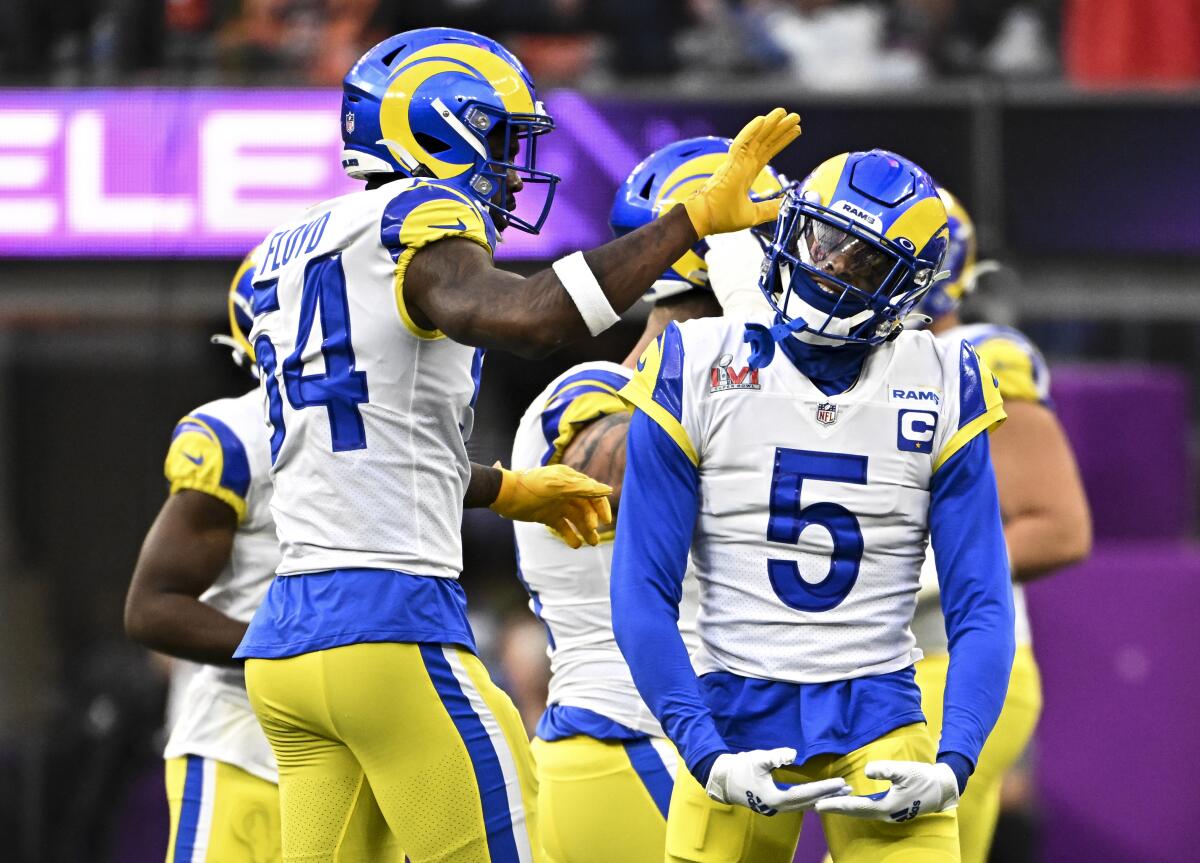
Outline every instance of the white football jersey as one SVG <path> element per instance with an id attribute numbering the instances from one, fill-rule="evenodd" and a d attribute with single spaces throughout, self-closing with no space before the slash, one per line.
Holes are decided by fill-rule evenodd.
<path id="1" fill-rule="evenodd" d="M 455 579 L 461 570 L 461 522 L 463 493 L 471 471 L 464 443 L 471 433 L 483 352 L 419 327 L 407 314 L 400 285 L 412 255 L 424 245 L 446 237 L 464 237 L 492 250 L 496 234 L 489 218 L 465 195 L 447 186 L 427 180 L 403 180 L 326 201 L 272 233 L 264 242 L 254 284 L 255 325 L 251 337 L 260 366 L 273 433 L 274 514 L 283 553 L 280 575 L 360 567 Z"/>
<path id="2" fill-rule="evenodd" d="M 228 563 L 213 584 L 199 599 L 234 619 L 248 622 L 261 602 L 275 574 L 280 555 L 270 508 L 271 495 L 269 430 L 263 419 L 260 394 L 256 389 L 238 398 L 217 400 L 194 410 L 177 424 L 164 469 L 173 493 L 186 489 L 204 492 L 229 504 L 238 513 L 239 522 Z M 269 781 L 278 781 L 275 760 L 249 702 L 242 668 L 182 663 L 178 674 L 191 676 L 172 706 L 173 723 L 164 758 L 197 755 L 228 763 Z"/>
<path id="3" fill-rule="evenodd" d="M 1004 418 L 992 377 L 968 345 L 952 346 L 921 332 L 906 332 L 871 351 L 854 386 L 839 395 L 825 396 L 779 351 L 767 368 L 750 370 L 742 321 L 707 318 L 672 327 L 639 359 L 639 372 L 623 393 L 669 434 L 698 468 L 700 501 L 690 556 L 700 586 L 699 649 L 693 659 L 699 673 L 726 671 L 744 677 L 801 683 L 838 681 L 902 670 L 921 657 L 910 628 L 927 541 L 931 481 L 935 470 L 967 442 Z"/>
<path id="4" fill-rule="evenodd" d="M 983 323 L 957 326 L 937 336 L 951 345 L 963 340 L 970 342 L 996 376 L 1002 397 L 1007 401 L 1033 401 L 1050 405 L 1050 372 L 1042 354 L 1028 338 L 1015 329 Z M 933 552 L 930 548 L 922 570 L 921 585 L 913 627 L 920 649 L 928 656 L 948 653 L 948 642 L 940 601 L 940 592 Z M 1016 644 L 1030 645 L 1032 637 L 1024 587 L 1014 581 L 1013 588 Z"/>
<path id="5" fill-rule="evenodd" d="M 521 578 L 531 597 L 530 607 L 547 628 L 551 673 L 547 703 L 588 709 L 633 730 L 662 737 L 660 725 L 640 698 L 613 634 L 609 586 L 613 553 L 612 536 L 605 537 L 600 545 L 572 550 L 540 524 L 514 522 Z M 633 370 L 611 362 L 590 362 L 576 365 L 557 377 L 535 398 L 523 416 L 514 439 L 512 468 L 525 469 L 558 462 L 578 429 L 603 415 L 628 412 L 629 406 L 616 394 L 632 378 Z M 680 629 L 689 652 L 697 646 L 695 625 L 698 597 L 695 578 L 686 578 L 680 610 Z"/>

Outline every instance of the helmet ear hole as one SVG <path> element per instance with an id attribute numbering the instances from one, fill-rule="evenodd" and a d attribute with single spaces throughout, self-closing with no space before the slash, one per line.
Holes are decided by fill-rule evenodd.
<path id="1" fill-rule="evenodd" d="M 639 197 L 649 201 L 651 189 L 655 179 L 655 174 L 650 174 L 646 180 L 646 181 L 639 193 Z"/>
<path id="2" fill-rule="evenodd" d="M 423 132 L 415 132 L 414 137 L 418 144 L 432 156 L 450 149 L 450 145 L 443 141 Z"/>
<path id="3" fill-rule="evenodd" d="M 389 52 L 380 58 L 383 65 L 390 68 L 396 57 L 407 48 L 407 44 L 403 44 Z"/>

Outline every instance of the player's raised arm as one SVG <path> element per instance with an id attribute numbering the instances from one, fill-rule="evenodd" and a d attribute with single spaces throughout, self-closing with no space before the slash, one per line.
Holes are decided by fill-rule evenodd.
<path id="1" fill-rule="evenodd" d="M 540 355 L 588 334 L 596 335 L 617 321 L 620 313 L 638 299 L 664 270 L 704 236 L 747 228 L 776 218 L 779 200 L 753 201 L 749 189 L 769 160 L 800 134 L 799 117 L 777 108 L 765 117 L 757 117 L 740 132 L 722 165 L 696 193 L 652 223 L 592 250 L 572 254 L 527 279 L 495 268 L 488 248 L 474 241 L 452 237 L 425 245 L 413 255 L 404 274 L 401 290 L 409 314 L 419 328 L 441 331 L 460 343 L 505 349 L 523 355 Z"/>

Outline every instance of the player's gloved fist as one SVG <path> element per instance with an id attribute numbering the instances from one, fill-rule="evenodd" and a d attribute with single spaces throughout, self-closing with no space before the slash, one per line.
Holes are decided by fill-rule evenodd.
<path id="1" fill-rule="evenodd" d="M 698 191 L 684 200 L 683 205 L 698 236 L 702 238 L 712 234 L 736 231 L 776 219 L 783 198 L 754 202 L 748 196 L 754 180 L 773 157 L 801 134 L 799 115 L 777 108 L 765 116 L 756 117 L 742 129 L 734 140 L 724 161 Z"/>
<path id="2" fill-rule="evenodd" d="M 807 809 L 820 799 L 832 796 L 851 794 L 851 789 L 842 778 L 836 778 L 781 787 L 775 783 L 771 770 L 793 763 L 797 753 L 791 748 L 774 749 L 722 754 L 713 763 L 705 790 L 709 797 L 722 803 L 742 805 L 764 815 L 771 816 L 780 811 L 795 811 Z"/>
<path id="3" fill-rule="evenodd" d="M 711 235 L 707 240 L 708 249 L 705 255 L 710 287 L 726 315 L 740 320 L 771 311 L 766 299 L 758 284 L 759 274 L 764 255 L 762 244 L 748 228 L 737 232 Z"/>
<path id="4" fill-rule="evenodd" d="M 863 796 L 857 795 L 817 802 L 816 809 L 823 814 L 836 814 L 873 820 L 903 822 L 921 815 L 951 810 L 957 807 L 959 799 L 958 781 L 951 767 L 944 763 L 934 763 L 882 760 L 867 763 L 864 772 L 868 778 L 892 781 L 892 787 L 885 792 Z"/>
<path id="5" fill-rule="evenodd" d="M 593 546 L 599 543 L 599 526 L 610 524 L 613 520 L 608 498 L 613 488 L 567 466 L 559 464 L 520 471 L 508 471 L 497 462 L 494 466 L 502 472 L 501 487 L 490 508 L 501 516 L 515 520 L 544 523 L 572 548 L 578 548 L 585 542 Z"/>

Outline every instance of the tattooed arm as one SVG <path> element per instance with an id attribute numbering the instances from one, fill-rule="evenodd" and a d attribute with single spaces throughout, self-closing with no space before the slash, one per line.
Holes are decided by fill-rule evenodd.
<path id="1" fill-rule="evenodd" d="M 416 325 L 424 329 L 439 330 L 461 344 L 503 349 L 524 356 L 541 356 L 589 334 L 582 317 L 553 270 L 548 268 L 526 278 L 496 268 L 489 252 L 473 241 L 449 237 L 417 250 L 408 266 L 402 286 L 405 304 Z M 697 242 L 697 234 L 685 210 L 679 206 L 662 217 L 626 235 L 583 254 L 613 309 L 620 313 L 629 307 L 671 263 Z"/>
<path id="2" fill-rule="evenodd" d="M 627 413 L 616 413 L 601 417 L 580 430 L 564 451 L 561 462 L 613 488 L 609 500 L 615 516 L 619 506 L 625 463 L 625 441 L 631 415 Z"/>

